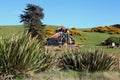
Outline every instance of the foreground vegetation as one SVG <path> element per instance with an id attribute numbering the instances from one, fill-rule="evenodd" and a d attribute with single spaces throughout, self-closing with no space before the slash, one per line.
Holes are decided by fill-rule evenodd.
<path id="1" fill-rule="evenodd" d="M 71 51 L 67 51 L 66 54 L 65 52 L 61 58 L 62 65 L 63 69 L 67 68 L 68 69 L 74 70 L 80 72 L 91 72 L 102 71 L 106 71 L 114 69 L 115 65 L 113 64 L 116 64 L 116 60 L 114 56 L 113 55 L 109 55 L 107 54 L 103 51 L 95 50 L 96 51 L 91 50 L 93 51 L 84 51 L 78 50 L 75 50 Z"/>
<path id="2" fill-rule="evenodd" d="M 46 52 L 43 45 L 40 44 L 42 43 L 38 43 L 36 38 L 31 38 L 31 36 L 26 33 L 25 34 L 15 35 L 3 37 L 0 38 L 0 74 L 7 74 L 16 76 L 17 75 L 22 73 L 25 74 L 30 71 L 34 72 L 37 71 L 43 71 L 51 67 L 52 64 L 53 66 L 53 60 L 52 62 L 53 58 L 51 58 L 56 56 L 51 56 L 55 54 L 50 55 L 48 52 Z"/>
<path id="3" fill-rule="evenodd" d="M 27 78 L 25 77 L 28 76 L 28 78 L 32 78 L 38 80 L 35 78 L 37 77 L 30 75 L 32 73 L 33 75 L 38 74 L 38 75 L 42 73 L 45 74 L 37 78 L 40 79 L 41 79 L 45 80 L 50 79 L 53 77 L 53 80 L 58 79 L 60 79 L 59 75 L 61 75 L 60 71 L 64 73 L 62 74 L 66 74 L 67 71 L 68 73 L 72 70 L 71 74 L 73 74 L 73 73 L 75 74 L 70 77 L 77 80 L 78 79 L 82 79 L 91 78 L 90 76 L 86 77 L 85 75 L 90 75 L 91 76 L 91 73 L 95 72 L 108 71 L 114 71 L 116 63 L 116 58 L 112 55 L 106 54 L 102 51 L 94 50 L 96 51 L 88 51 L 82 52 L 82 51 L 77 49 L 72 51 L 68 51 L 63 54 L 56 54 L 52 52 L 46 52 L 46 50 L 44 50 L 44 46 L 39 43 L 38 42 L 36 38 L 31 38 L 31 36 L 27 34 L 23 33 L 24 34 L 16 35 L 12 35 L 4 37 L 1 37 L 0 44 L 0 73 L 1 75 L 5 74 L 6 76 L 13 75 L 13 76 L 16 80 L 17 78 L 20 79 L 20 76 L 21 74 L 26 75 L 21 78 L 22 79 Z M 51 77 L 42 77 L 47 75 L 48 75 L 48 71 L 49 72 L 53 74 L 49 75 Z M 55 73 L 59 73 L 58 77 L 53 76 L 51 76 Z M 65 75 L 64 77 L 63 75 L 63 79 L 66 79 Z M 70 79 L 68 76 L 70 76 L 70 75 L 67 75 L 68 78 L 68 80 Z M 4 77 L 3 75 L 2 80 Z M 47 74 L 44 73 L 47 72 Z M 82 74 L 86 74 L 84 75 Z M 5 79 L 7 79 L 6 77 Z M 29 73 L 29 76 L 28 75 Z M 84 78 L 85 77 L 87 78 Z"/>

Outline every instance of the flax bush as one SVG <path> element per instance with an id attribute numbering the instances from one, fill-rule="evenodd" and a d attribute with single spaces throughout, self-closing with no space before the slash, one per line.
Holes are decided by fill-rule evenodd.
<path id="1" fill-rule="evenodd" d="M 52 64 L 54 59 L 53 60 L 54 54 L 53 56 L 47 52 L 45 52 L 45 50 L 42 44 L 42 47 L 41 44 L 35 39 L 37 38 L 32 38 L 28 35 L 26 34 L 22 34 L 20 35 L 15 35 L 4 37 L 0 37 L 0 74 L 5 73 L 16 75 L 16 74 L 29 72 L 30 71 L 34 71 L 32 72 L 39 70 L 39 71 L 43 71 L 49 68 Z"/>
<path id="2" fill-rule="evenodd" d="M 85 51 L 76 50 L 72 51 L 69 51 L 65 52 L 65 54 L 61 57 L 60 64 L 61 62 L 61 67 L 64 69 L 69 69 L 77 71 L 89 72 L 102 71 L 112 70 L 114 68 L 114 64 L 116 63 L 115 59 L 116 60 L 113 55 L 107 54 L 106 54 L 102 51 L 97 50 L 93 51 Z"/>

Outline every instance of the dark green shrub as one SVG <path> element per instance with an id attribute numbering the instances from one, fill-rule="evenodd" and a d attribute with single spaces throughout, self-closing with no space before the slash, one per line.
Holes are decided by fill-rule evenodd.
<path id="1" fill-rule="evenodd" d="M 115 59 L 114 56 L 109 54 L 109 55 L 104 53 L 103 51 L 99 51 L 97 50 L 93 51 L 89 51 L 85 52 L 77 50 L 73 50 L 75 51 L 69 51 L 64 54 L 61 58 L 61 61 L 60 62 L 62 63 L 61 67 L 62 65 L 63 69 L 69 69 L 77 71 L 85 71 L 90 72 L 101 71 L 105 71 L 113 69 L 115 63 Z"/>
<path id="2" fill-rule="evenodd" d="M 113 37 L 109 37 L 109 38 L 105 40 L 105 44 L 108 45 L 112 45 L 110 44 L 115 43 L 117 46 L 120 45 L 120 37 L 111 36 Z"/>

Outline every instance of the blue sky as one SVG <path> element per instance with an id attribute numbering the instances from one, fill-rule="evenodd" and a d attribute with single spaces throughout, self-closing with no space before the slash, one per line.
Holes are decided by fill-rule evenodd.
<path id="1" fill-rule="evenodd" d="M 55 25 L 62 25 L 68 27 L 75 27 L 82 28 L 91 27 L 102 26 L 116 24 L 120 24 L 120 0 L 18 0 L 1 0 L 0 3 L 0 25 L 18 25 L 23 23 L 20 23 L 20 17 L 19 17 L 22 12 L 26 7 L 26 6 L 28 3 L 35 4 L 42 7 L 44 10 L 45 17 L 44 18 L 42 21 L 44 24 Z"/>

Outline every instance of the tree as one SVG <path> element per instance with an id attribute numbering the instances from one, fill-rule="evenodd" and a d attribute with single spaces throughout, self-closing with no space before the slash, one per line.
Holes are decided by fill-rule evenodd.
<path id="1" fill-rule="evenodd" d="M 44 42 L 44 27 L 41 21 L 42 18 L 43 20 L 44 15 L 43 10 L 44 9 L 36 5 L 30 4 L 28 4 L 26 9 L 24 9 L 26 10 L 22 12 L 24 13 L 20 15 L 21 21 L 19 22 L 23 22 L 26 28 L 27 28 L 27 32 L 31 34 L 32 37 L 37 37 L 38 41 L 40 42 Z"/>

